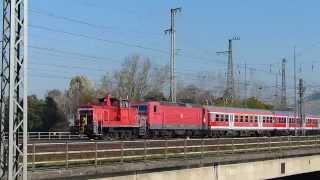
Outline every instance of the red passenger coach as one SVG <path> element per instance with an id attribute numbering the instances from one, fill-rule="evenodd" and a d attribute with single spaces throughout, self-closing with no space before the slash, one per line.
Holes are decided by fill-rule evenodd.
<path id="1" fill-rule="evenodd" d="M 265 129 L 266 127 L 270 127 L 272 123 L 271 118 L 274 114 L 270 111 L 262 110 L 249 109 L 241 108 L 232 108 L 220 107 L 211 106 L 207 107 L 209 115 L 209 124 L 212 130 L 217 129 L 231 129 L 235 130 L 246 129 L 248 130 L 253 129 L 257 129 L 263 125 L 264 125 Z"/>

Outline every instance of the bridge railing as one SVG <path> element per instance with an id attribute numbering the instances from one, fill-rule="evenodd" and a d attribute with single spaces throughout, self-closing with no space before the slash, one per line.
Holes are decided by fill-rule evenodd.
<path id="1" fill-rule="evenodd" d="M 70 140 L 83 139 L 88 138 L 84 135 L 78 134 L 73 134 L 69 132 L 28 132 L 28 140 Z M 22 136 L 22 133 L 19 133 L 19 136 Z M 6 132 L 6 134 L 6 140 L 8 137 Z"/>
<path id="2" fill-rule="evenodd" d="M 33 168 L 53 166 L 59 167 L 63 166 L 67 168 L 71 166 L 86 165 L 95 165 L 131 162 L 165 160 L 175 158 L 183 159 L 198 158 L 203 158 L 211 156 L 220 156 L 230 154 L 240 154 L 252 152 L 279 152 L 292 149 L 320 147 L 320 136 L 307 136 L 295 137 L 292 136 L 288 137 L 269 137 L 247 138 L 230 138 L 208 139 L 188 139 L 166 140 L 150 140 L 128 141 L 91 142 L 53 143 L 34 143 L 28 145 L 28 158 L 29 166 Z"/>

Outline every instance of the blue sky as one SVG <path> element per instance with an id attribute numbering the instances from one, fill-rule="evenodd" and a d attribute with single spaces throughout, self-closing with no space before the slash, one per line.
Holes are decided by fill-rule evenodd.
<path id="1" fill-rule="evenodd" d="M 226 50 L 228 38 L 238 35 L 242 40 L 234 42 L 234 58 L 235 64 L 242 64 L 247 63 L 249 67 L 264 70 L 252 72 L 250 79 L 261 81 L 270 86 L 274 85 L 275 76 L 271 73 L 277 72 L 282 58 L 288 58 L 288 85 L 292 87 L 292 56 L 293 46 L 297 47 L 298 56 L 297 61 L 298 71 L 301 65 L 302 72 L 298 74 L 305 79 L 308 84 L 316 85 L 320 84 L 317 76 L 320 71 L 320 56 L 319 52 L 320 46 L 320 26 L 318 22 L 320 1 L 314 0 L 303 1 L 299 0 L 270 0 L 266 1 L 248 0 L 227 0 L 223 1 L 211 0 L 194 1 L 188 0 L 166 1 L 134 0 L 42 0 L 30 0 L 30 46 L 34 47 L 30 49 L 30 93 L 42 95 L 50 88 L 66 89 L 68 82 L 68 77 L 78 74 L 87 75 L 92 81 L 98 81 L 105 72 L 110 72 L 119 67 L 126 56 L 135 53 L 151 58 L 155 65 L 163 65 L 169 62 L 169 54 L 131 46 L 138 45 L 163 51 L 169 51 L 169 36 L 162 32 L 170 26 L 170 8 L 182 7 L 182 12 L 176 15 L 177 35 L 177 48 L 180 54 L 177 58 L 177 70 L 179 79 L 187 80 L 198 72 L 205 71 L 225 73 L 227 57 L 216 55 L 216 52 Z M 69 55 L 52 52 L 52 49 L 60 51 L 73 52 L 82 55 Z M 243 79 L 243 68 L 240 68 L 238 78 Z M 75 22 L 75 20 L 86 22 L 90 25 Z M 51 49 L 48 53 L 44 48 Z M 117 42 L 126 43 L 126 46 Z M 71 32 L 78 35 L 70 35 Z M 79 37 L 79 34 L 87 37 Z M 85 67 L 78 70 L 77 67 Z M 90 39 L 86 36 L 95 37 Z M 70 33 L 61 33 L 61 31 Z"/>

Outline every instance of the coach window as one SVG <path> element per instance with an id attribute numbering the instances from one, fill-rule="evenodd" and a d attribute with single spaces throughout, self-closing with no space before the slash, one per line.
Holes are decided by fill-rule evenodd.
<path id="1" fill-rule="evenodd" d="M 250 122 L 254 122 L 254 117 L 252 116 L 250 116 Z"/>
<path id="2" fill-rule="evenodd" d="M 224 114 L 223 117 L 222 121 L 227 121 L 227 115 Z"/>
<path id="3" fill-rule="evenodd" d="M 240 122 L 243 122 L 243 116 L 241 114 L 240 118 Z"/>
<path id="4" fill-rule="evenodd" d="M 263 123 L 267 122 L 266 121 L 266 117 L 264 115 L 263 117 Z"/>
<path id="5" fill-rule="evenodd" d="M 155 104 L 154 108 L 154 112 L 157 112 L 157 106 Z"/>
<path id="6" fill-rule="evenodd" d="M 215 119 L 217 121 L 219 121 L 219 116 L 220 115 L 216 114 Z"/>
<path id="7" fill-rule="evenodd" d="M 235 119 L 234 117 L 236 123 L 237 122 L 239 121 L 238 116 L 239 115 L 235 115 Z"/>
<path id="8" fill-rule="evenodd" d="M 258 117 L 256 116 L 254 116 L 255 122 L 258 122 Z"/>
<path id="9" fill-rule="evenodd" d="M 248 122 L 248 116 L 245 116 L 245 122 Z"/>

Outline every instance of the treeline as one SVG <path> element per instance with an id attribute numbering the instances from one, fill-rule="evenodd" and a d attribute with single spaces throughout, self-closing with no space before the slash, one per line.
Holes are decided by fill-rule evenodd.
<path id="1" fill-rule="evenodd" d="M 125 59 L 120 69 L 116 71 L 106 73 L 96 85 L 84 76 L 76 76 L 70 80 L 69 86 L 65 91 L 55 90 L 50 90 L 46 95 L 44 99 L 40 99 L 35 95 L 28 96 L 29 110 L 29 131 L 67 131 L 75 118 L 78 106 L 94 102 L 100 97 L 103 97 L 108 94 L 121 99 L 138 100 L 151 100 L 168 101 L 168 93 L 166 93 L 169 86 L 169 65 L 159 66 L 152 64 L 149 58 L 145 58 L 138 55 L 131 55 Z M 264 103 L 253 97 L 243 100 L 236 100 L 231 103 L 226 103 L 223 98 L 213 93 L 213 90 L 203 88 L 200 84 L 178 83 L 177 94 L 177 100 L 182 103 L 188 103 L 204 105 L 211 105 L 254 108 L 267 109 L 271 109 L 272 106 Z"/>

